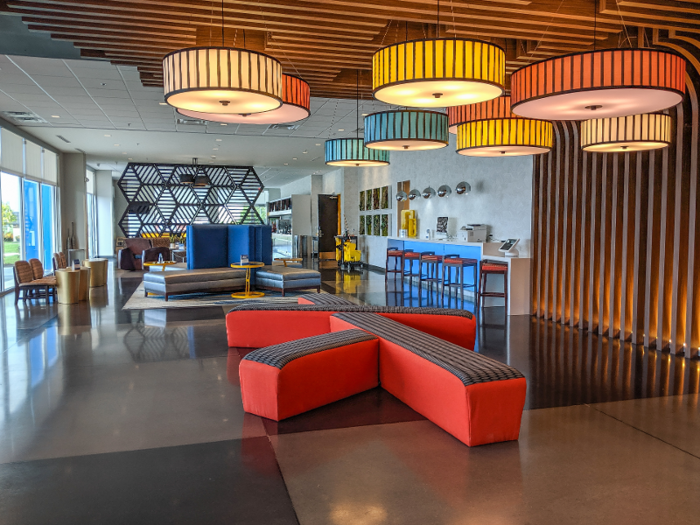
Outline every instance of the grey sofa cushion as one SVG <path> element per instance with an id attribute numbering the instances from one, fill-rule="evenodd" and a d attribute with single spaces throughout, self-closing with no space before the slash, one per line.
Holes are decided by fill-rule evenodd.
<path id="1" fill-rule="evenodd" d="M 320 276 L 315 278 L 307 279 L 284 280 L 256 277 L 255 282 L 257 286 L 267 287 L 277 289 L 293 289 L 314 288 L 320 286 Z"/>
<path id="2" fill-rule="evenodd" d="M 166 292 L 171 295 L 181 293 L 206 292 L 217 290 L 232 290 L 245 287 L 245 278 L 230 279 L 211 281 L 200 282 L 178 283 L 173 284 L 161 282 L 144 282 L 144 291 L 159 294 L 165 294 Z"/>
<path id="3" fill-rule="evenodd" d="M 215 268 L 211 269 L 203 269 L 160 272 L 150 272 L 144 275 L 144 283 L 160 283 L 169 286 L 177 284 L 190 283 L 201 283 L 215 281 L 245 278 L 246 270 L 227 268 Z"/>
<path id="4" fill-rule="evenodd" d="M 295 267 L 287 267 L 279 265 L 269 265 L 261 268 L 256 271 L 256 279 L 263 279 L 280 281 L 297 280 L 317 279 L 320 283 L 320 272 L 315 270 Z"/>
<path id="5" fill-rule="evenodd" d="M 441 367 L 459 378 L 465 386 L 494 381 L 522 378 L 524 377 L 519 371 L 505 364 L 480 354 L 463 348 L 454 344 L 374 313 L 352 312 L 341 312 L 333 316 L 390 342 L 394 343 L 419 356 Z"/>
<path id="6" fill-rule="evenodd" d="M 256 350 L 246 355 L 242 360 L 254 361 L 281 369 L 294 360 L 302 357 L 320 352 L 367 341 L 376 340 L 376 337 L 362 330 L 345 330 L 347 331 L 334 332 L 301 339 L 285 343 L 270 346 Z"/>

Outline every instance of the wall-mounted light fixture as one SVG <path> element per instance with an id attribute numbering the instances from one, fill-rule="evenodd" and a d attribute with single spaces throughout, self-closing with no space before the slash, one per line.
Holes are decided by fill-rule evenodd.
<path id="1" fill-rule="evenodd" d="M 443 185 L 439 187 L 437 191 L 437 195 L 440 197 L 448 197 L 452 192 L 451 188 L 447 185 Z"/>
<path id="2" fill-rule="evenodd" d="M 396 193 L 395 198 L 399 203 L 408 199 L 408 197 L 407 193 L 403 191 L 400 191 Z"/>
<path id="3" fill-rule="evenodd" d="M 409 192 L 408 197 L 409 200 L 414 200 L 419 197 L 420 197 L 422 193 L 415 189 L 414 189 Z"/>
<path id="4" fill-rule="evenodd" d="M 423 190 L 422 195 L 423 199 L 428 199 L 435 196 L 436 194 L 435 190 L 431 187 L 428 187 Z"/>
<path id="5" fill-rule="evenodd" d="M 462 181 L 464 182 L 461 182 L 457 185 L 455 190 L 458 195 L 466 195 L 470 193 L 471 191 L 471 187 L 469 183 Z"/>

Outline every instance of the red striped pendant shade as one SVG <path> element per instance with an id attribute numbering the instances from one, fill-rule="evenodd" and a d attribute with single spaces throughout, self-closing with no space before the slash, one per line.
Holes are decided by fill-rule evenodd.
<path id="1" fill-rule="evenodd" d="M 681 102 L 685 93 L 686 65 L 685 59 L 675 54 L 655 49 L 616 49 L 585 52 L 548 59 L 522 68 L 513 73 L 511 80 L 511 95 L 512 111 L 519 116 L 549 120 L 582 120 L 623 116 L 661 111 Z"/>
<path id="2" fill-rule="evenodd" d="M 545 153 L 551 149 L 553 138 L 553 127 L 551 122 L 541 120 L 518 117 L 511 112 L 510 97 L 503 96 L 493 100 L 471 105 L 448 108 L 449 129 L 456 128 L 457 136 L 457 152 L 462 155 L 487 157 L 506 156 L 518 156 Z"/>
<path id="3" fill-rule="evenodd" d="M 307 118 L 310 113 L 310 91 L 309 84 L 300 78 L 290 75 L 282 74 L 282 106 L 273 110 L 260 113 L 248 114 L 229 114 L 207 113 L 177 109 L 178 113 L 188 117 L 215 122 L 237 124 L 268 124 L 291 123 Z"/>

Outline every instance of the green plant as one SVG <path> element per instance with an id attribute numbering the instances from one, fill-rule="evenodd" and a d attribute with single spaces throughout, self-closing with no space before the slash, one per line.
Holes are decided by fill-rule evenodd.
<path id="1" fill-rule="evenodd" d="M 12 233 L 12 228 L 15 223 L 17 219 L 16 214 L 12 210 L 8 203 L 2 203 L 2 215 L 3 231 L 6 233 Z"/>

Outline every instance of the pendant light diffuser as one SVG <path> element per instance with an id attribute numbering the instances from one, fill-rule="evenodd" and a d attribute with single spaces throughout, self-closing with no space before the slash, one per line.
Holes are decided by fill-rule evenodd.
<path id="1" fill-rule="evenodd" d="M 582 122 L 581 127 L 581 146 L 585 151 L 606 153 L 617 152 L 625 153 L 665 148 L 671 143 L 671 125 L 672 121 L 669 115 L 655 113 L 603 119 L 594 119 Z"/>
<path id="2" fill-rule="evenodd" d="M 282 106 L 282 67 L 279 61 L 267 55 L 243 49 L 222 47 L 194 47 L 171 52 L 163 58 L 165 102 L 179 109 L 204 113 L 237 114 L 251 114 L 274 110 Z"/>
<path id="3" fill-rule="evenodd" d="M 480 102 L 498 97 L 504 92 L 505 68 L 505 54 L 502 48 L 493 44 L 471 40 L 438 38 L 410 41 L 391 45 L 378 50 L 373 57 L 373 92 L 376 99 L 389 104 L 412 107 L 437 108 Z"/>
<path id="4" fill-rule="evenodd" d="M 685 78 L 686 62 L 684 58 L 669 52 L 651 49 L 616 49 L 592 51 L 551 58 L 522 68 L 513 73 L 511 81 L 511 99 L 513 113 L 524 117 L 548 120 L 586 120 L 592 118 L 608 118 L 655 112 L 674 106 L 682 101 L 685 91 Z"/>
<path id="5" fill-rule="evenodd" d="M 399 110 L 374 113 L 367 116 L 364 121 L 365 137 L 365 143 L 368 148 L 380 150 L 424 150 L 444 148 L 449 142 L 448 125 L 448 119 L 446 114 L 432 111 L 414 110 Z"/>
<path id="6" fill-rule="evenodd" d="M 501 97 L 491 101 L 448 109 L 450 124 L 457 129 L 457 152 L 466 156 L 496 157 L 501 156 L 519 156 L 546 153 L 552 148 L 553 136 L 553 126 L 551 122 L 518 117 L 511 112 L 510 97 Z"/>
<path id="7" fill-rule="evenodd" d="M 177 112 L 185 116 L 202 120 L 222 123 L 241 124 L 271 124 L 292 123 L 307 118 L 310 113 L 310 89 L 308 83 L 298 77 L 282 74 L 282 106 L 274 110 L 251 114 L 229 114 L 207 113 L 178 109 Z"/>

